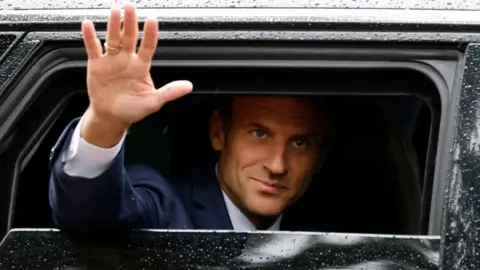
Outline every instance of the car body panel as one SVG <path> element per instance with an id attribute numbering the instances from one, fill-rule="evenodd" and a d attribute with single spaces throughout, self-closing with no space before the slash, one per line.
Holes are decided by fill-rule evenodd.
<path id="1" fill-rule="evenodd" d="M 478 250 L 480 243 L 479 239 L 480 235 L 480 132 L 479 104 L 480 100 L 480 44 L 471 44 L 467 47 L 461 95 L 457 106 L 456 137 L 452 150 L 450 174 L 446 191 L 446 199 L 442 232 L 442 263 L 443 269 L 476 269 L 480 264 L 480 258 Z"/>
<path id="2" fill-rule="evenodd" d="M 14 33 L 16 32 L 10 33 L 11 32 L 7 33 L 0 33 L 0 62 L 1 64 L 1 59 L 8 53 L 10 49 L 14 47 L 15 43 L 15 41 L 21 38 L 22 33 Z"/>
<path id="3" fill-rule="evenodd" d="M 440 238 L 435 236 L 423 237 L 406 237 L 336 234 L 279 232 L 192 231 L 152 230 L 136 231 L 127 235 L 103 237 L 100 241 L 94 237 L 76 236 L 53 230 L 11 230 L 0 247 L 0 268 L 11 268 L 22 269 L 34 266 L 39 269 L 195 269 L 250 269 L 254 268 L 279 269 L 400 269 L 438 269 Z"/>
<path id="4" fill-rule="evenodd" d="M 191 40 L 232 40 L 307 41 L 376 42 L 433 43 L 462 44 L 472 42 L 480 42 L 480 34 L 477 30 L 480 25 L 479 11 L 412 10 L 330 9 L 282 9 L 264 8 L 260 9 L 248 8 L 243 9 L 225 8 L 166 8 L 162 9 L 142 9 L 137 12 L 140 22 L 149 17 L 157 17 L 161 23 L 160 39 Z M 103 38 L 109 9 L 78 9 L 66 10 L 46 9 L 44 10 L 5 10 L 0 13 L 0 31 L 24 31 L 40 37 L 45 35 L 52 39 L 64 39 L 71 35 L 76 39 L 80 38 L 80 23 L 85 17 L 97 23 L 96 27 Z"/>
<path id="5" fill-rule="evenodd" d="M 137 14 L 140 21 L 150 17 L 157 17 L 163 22 L 202 22 L 206 23 L 210 22 L 221 23 L 242 22 L 247 24 L 266 23 L 272 26 L 293 23 L 323 23 L 342 24 L 347 23 L 359 27 L 370 28 L 388 24 L 406 27 L 410 25 L 421 27 L 440 25 L 453 29 L 459 26 L 474 26 L 479 24 L 480 20 L 478 16 L 480 11 L 464 10 L 416 10 L 394 9 L 301 9 L 277 8 L 244 8 L 240 9 L 230 8 L 178 8 L 152 8 L 138 9 Z M 12 25 L 23 23 L 49 24 L 68 23 L 78 23 L 87 16 L 90 21 L 105 21 L 109 13 L 108 7 L 101 9 L 54 9 L 4 10 L 0 11 L 1 25 Z"/>
<path id="6" fill-rule="evenodd" d="M 2 97 L 6 88 L 10 85 L 16 74 L 20 71 L 22 67 L 30 58 L 38 47 L 40 42 L 32 40 L 18 39 L 18 43 L 14 44 L 8 49 L 12 50 L 7 54 L 6 54 L 2 60 L 0 68 L 0 105 L 2 102 Z"/>

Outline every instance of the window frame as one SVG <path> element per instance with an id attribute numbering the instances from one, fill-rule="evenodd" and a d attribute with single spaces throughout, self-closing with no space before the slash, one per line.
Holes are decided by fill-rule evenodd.
<path id="1" fill-rule="evenodd" d="M 431 78 L 437 86 L 441 103 L 441 114 L 438 133 L 439 137 L 436 151 L 434 176 L 433 180 L 434 188 L 432 195 L 431 212 L 431 221 L 428 236 L 408 236 L 413 239 L 422 239 L 426 238 L 440 241 L 444 188 L 447 180 L 445 176 L 449 165 L 449 141 L 453 142 L 453 130 L 449 127 L 453 120 L 452 112 L 455 108 L 453 99 L 458 92 L 460 70 L 453 76 L 447 76 L 450 66 L 462 67 L 461 54 L 457 51 L 446 50 L 408 49 L 403 48 L 398 51 L 392 48 L 379 49 L 343 48 L 323 46 L 314 49 L 308 48 L 304 51 L 302 57 L 310 60 L 294 62 L 298 67 L 302 64 L 310 66 L 330 67 L 334 65 L 340 67 L 335 59 L 348 57 L 352 61 L 343 61 L 344 65 L 351 65 L 353 61 L 369 65 L 383 63 L 389 66 L 401 66 L 416 69 Z M 32 102 L 39 94 L 39 90 L 44 84 L 45 80 L 66 69 L 79 68 L 86 68 L 85 53 L 80 44 L 76 43 L 77 47 L 69 49 L 61 49 L 46 46 L 38 54 L 36 60 L 23 63 L 28 69 L 15 78 L 15 82 L 9 90 L 9 94 L 0 108 L 0 119 L 6 120 L 0 125 L 0 143 L 8 144 L 7 139 L 19 119 Z M 270 61 L 269 65 L 280 66 L 290 61 L 289 57 L 303 51 L 295 46 L 275 46 L 274 50 L 268 47 L 261 47 L 256 55 L 264 57 L 260 60 L 239 60 L 223 61 L 217 58 L 210 61 L 204 60 L 214 55 L 211 47 L 204 47 L 204 51 L 188 47 L 162 46 L 157 51 L 153 66 L 157 67 L 188 64 L 194 66 L 209 65 L 214 64 L 218 66 L 242 63 L 245 65 L 255 63 L 258 67 Z M 52 120 L 60 112 L 70 96 L 83 90 L 80 89 L 64 89 L 61 100 L 53 110 L 49 112 L 49 116 Z M 234 52 L 239 53 L 239 58 L 255 49 L 250 47 L 239 51 L 239 46 L 215 48 L 220 54 L 230 55 Z M 22 159 L 35 149 L 35 143 L 25 146 Z M 37 130 L 39 135 L 48 131 L 51 123 L 44 123 L 43 127 Z M 17 175 L 22 166 L 16 166 L 16 171 L 11 173 L 11 177 Z M 282 61 L 272 60 L 275 56 L 284 56 Z M 217 90 L 213 89 L 209 91 L 204 91 L 203 94 L 212 94 Z M 195 60 L 186 60 L 181 58 L 191 57 Z M 374 238 L 380 236 L 368 236 Z"/>

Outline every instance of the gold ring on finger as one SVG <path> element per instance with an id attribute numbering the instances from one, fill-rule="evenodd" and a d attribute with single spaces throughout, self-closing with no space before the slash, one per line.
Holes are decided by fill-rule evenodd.
<path id="1" fill-rule="evenodd" d="M 115 47 L 109 46 L 107 42 L 105 42 L 104 45 L 105 50 L 108 54 L 113 55 L 117 55 L 121 50 L 121 45 L 117 47 Z"/>

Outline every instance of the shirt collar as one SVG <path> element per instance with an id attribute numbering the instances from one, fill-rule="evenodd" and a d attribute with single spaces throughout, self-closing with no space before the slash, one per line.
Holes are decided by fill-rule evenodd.
<path id="1" fill-rule="evenodd" d="M 234 230 L 251 231 L 257 230 L 256 228 L 240 210 L 231 200 L 226 193 L 222 189 L 222 193 L 225 201 L 228 214 Z M 280 226 L 282 215 L 280 215 L 275 221 L 271 227 L 266 230 L 272 231 L 276 231 L 280 230 Z M 218 178 L 218 162 L 215 167 L 216 174 Z"/>

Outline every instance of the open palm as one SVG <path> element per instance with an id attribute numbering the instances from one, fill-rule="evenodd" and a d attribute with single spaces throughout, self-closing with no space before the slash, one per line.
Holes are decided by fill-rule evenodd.
<path id="1" fill-rule="evenodd" d="M 88 55 L 87 80 L 87 85 L 91 108 L 95 114 L 111 121 L 118 121 L 128 125 L 140 120 L 152 113 L 159 110 L 165 103 L 178 98 L 187 94 L 192 91 L 192 84 L 187 81 L 176 81 L 168 84 L 159 89 L 155 89 L 150 73 L 151 63 L 157 44 L 158 23 L 156 19 L 149 19 L 145 21 L 144 30 L 144 35 L 137 53 L 136 51 L 138 36 L 138 25 L 135 7 L 127 3 L 124 8 L 125 16 L 122 30 L 121 13 L 120 8 L 112 8 L 108 21 L 107 32 L 107 42 L 109 48 L 120 49 L 119 53 L 110 51 L 102 52 L 102 47 L 97 37 L 93 23 L 87 20 L 82 23 L 83 38 Z"/>

